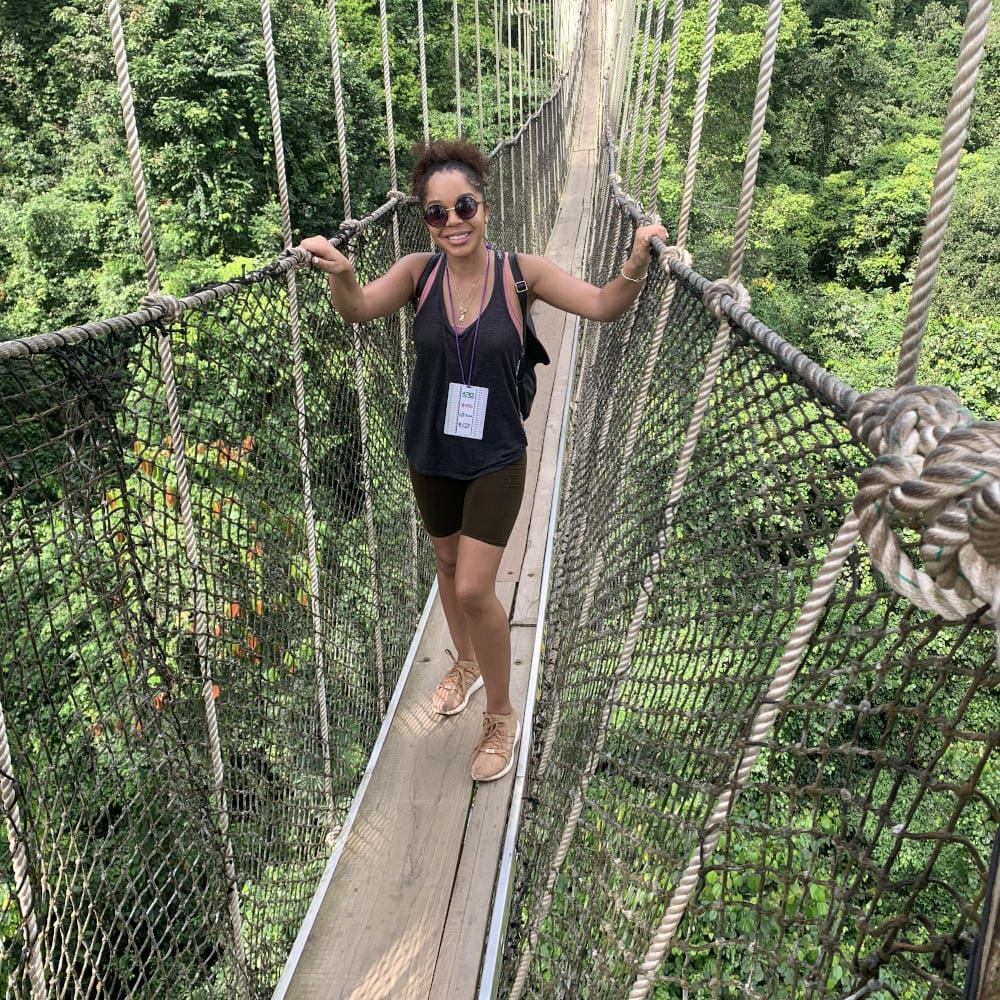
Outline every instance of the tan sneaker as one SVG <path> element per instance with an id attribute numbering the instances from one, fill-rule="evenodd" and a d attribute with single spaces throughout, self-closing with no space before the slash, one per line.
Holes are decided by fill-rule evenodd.
<path id="1" fill-rule="evenodd" d="M 484 684 L 477 663 L 473 661 L 464 661 L 456 659 L 450 650 L 445 650 L 452 660 L 452 666 L 439 683 L 432 698 L 432 707 L 437 714 L 448 715 L 456 714 L 466 707 L 472 694 Z"/>
<path id="2" fill-rule="evenodd" d="M 495 780 L 504 776 L 511 770 L 514 760 L 514 750 L 520 737 L 520 726 L 516 713 L 505 715 L 484 713 L 482 734 L 475 749 L 471 772 L 473 780 L 482 782 Z"/>

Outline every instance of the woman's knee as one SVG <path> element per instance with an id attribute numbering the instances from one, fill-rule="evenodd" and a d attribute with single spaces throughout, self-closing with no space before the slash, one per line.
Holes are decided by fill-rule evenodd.
<path id="1" fill-rule="evenodd" d="M 456 574 L 457 564 L 457 555 L 442 554 L 439 551 L 436 556 L 437 572 L 445 577 L 454 578 Z"/>
<path id="2" fill-rule="evenodd" d="M 473 578 L 464 577 L 456 580 L 456 596 L 459 603 L 466 615 L 474 619 L 488 613 L 497 603 L 493 581 L 484 582 Z"/>
<path id="3" fill-rule="evenodd" d="M 459 535 L 455 535 L 439 538 L 431 537 L 435 553 L 438 573 L 449 578 L 454 578 L 456 574 L 458 555 Z"/>

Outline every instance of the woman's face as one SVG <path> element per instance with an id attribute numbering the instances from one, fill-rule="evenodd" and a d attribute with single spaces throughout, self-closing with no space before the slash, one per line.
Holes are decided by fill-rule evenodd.
<path id="1" fill-rule="evenodd" d="M 489 217 L 489 207 L 483 203 L 482 196 L 463 173 L 457 170 L 443 170 L 435 173 L 428 179 L 423 208 L 438 205 L 448 209 L 447 220 L 441 228 L 428 225 L 434 243 L 451 256 L 464 257 L 476 255 L 485 242 L 486 225 Z M 454 208 L 462 198 L 471 198 L 477 202 L 475 215 L 468 219 L 461 219 Z"/>

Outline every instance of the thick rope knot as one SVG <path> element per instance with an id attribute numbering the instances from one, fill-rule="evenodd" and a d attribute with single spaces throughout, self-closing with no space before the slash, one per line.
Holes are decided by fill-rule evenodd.
<path id="1" fill-rule="evenodd" d="M 403 192 L 396 189 L 390 189 L 386 194 L 387 199 L 396 201 L 396 202 L 401 204 L 410 201 L 411 196 Z"/>
<path id="2" fill-rule="evenodd" d="M 877 457 L 885 454 L 902 455 L 919 454 L 926 457 L 952 429 L 971 424 L 973 418 L 952 390 L 938 386 L 910 386 L 900 389 L 877 389 L 858 397 L 848 417 L 848 425 L 853 435 Z"/>
<path id="3" fill-rule="evenodd" d="M 142 297 L 140 305 L 145 309 L 162 311 L 162 320 L 169 322 L 174 322 L 182 316 L 186 308 L 184 302 L 175 296 L 155 294 Z"/>
<path id="4" fill-rule="evenodd" d="M 679 261 L 689 268 L 693 266 L 693 258 L 686 248 L 675 245 L 668 245 L 662 252 L 661 257 L 665 264 L 671 259 Z"/>
<path id="5" fill-rule="evenodd" d="M 312 265 L 313 256 L 310 252 L 305 250 L 300 246 L 296 246 L 284 250 L 281 255 L 281 259 L 291 259 L 300 265 L 304 264 L 308 266 Z"/>
<path id="6" fill-rule="evenodd" d="M 722 298 L 729 295 L 737 304 L 749 309 L 751 301 L 749 293 L 741 283 L 727 279 L 719 279 L 710 283 L 703 295 L 703 302 L 706 309 L 720 320 L 727 319 L 722 307 Z"/>
<path id="7" fill-rule="evenodd" d="M 878 456 L 876 463 L 862 474 L 854 507 L 873 562 L 893 588 L 919 606 L 954 622 L 990 606 L 982 620 L 996 621 L 1000 598 L 1000 423 L 975 423 L 956 395 L 946 388 L 915 386 L 896 391 L 880 390 L 860 396 L 848 420 L 853 433 Z M 907 532 L 918 544 L 923 568 L 914 567 L 897 532 Z"/>

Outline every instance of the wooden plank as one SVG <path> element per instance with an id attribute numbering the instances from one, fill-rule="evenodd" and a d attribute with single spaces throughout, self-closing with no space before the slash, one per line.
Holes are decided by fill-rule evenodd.
<path id="1" fill-rule="evenodd" d="M 513 769 L 504 779 L 477 787 L 475 794 L 444 931 L 429 1000 L 472 1000 L 475 996 L 507 814 L 509 810 L 514 777 Z M 519 716 L 523 719 L 528 676 L 535 635 L 534 628 L 514 628 L 512 632 L 512 651 L 511 700 Z"/>
<path id="2" fill-rule="evenodd" d="M 553 500 L 564 402 L 569 380 L 572 349 L 572 334 L 576 318 L 564 316 L 564 331 L 558 356 L 552 365 L 555 382 L 552 393 L 552 403 L 544 429 L 545 436 L 526 543 L 519 576 L 517 595 L 511 623 L 516 626 L 533 626 L 537 623 L 544 561 L 551 507 Z"/>
<path id="3" fill-rule="evenodd" d="M 447 664 L 440 651 L 451 644 L 439 603 L 433 610 L 375 771 L 285 996 L 290 999 L 363 1000 L 427 996 L 431 984 L 474 786 L 469 772 L 471 751 L 480 732 L 483 695 L 478 695 L 466 711 L 450 718 L 435 714 L 430 707 L 431 695 Z M 515 588 L 507 583 L 496 588 L 502 603 L 509 608 Z"/>

